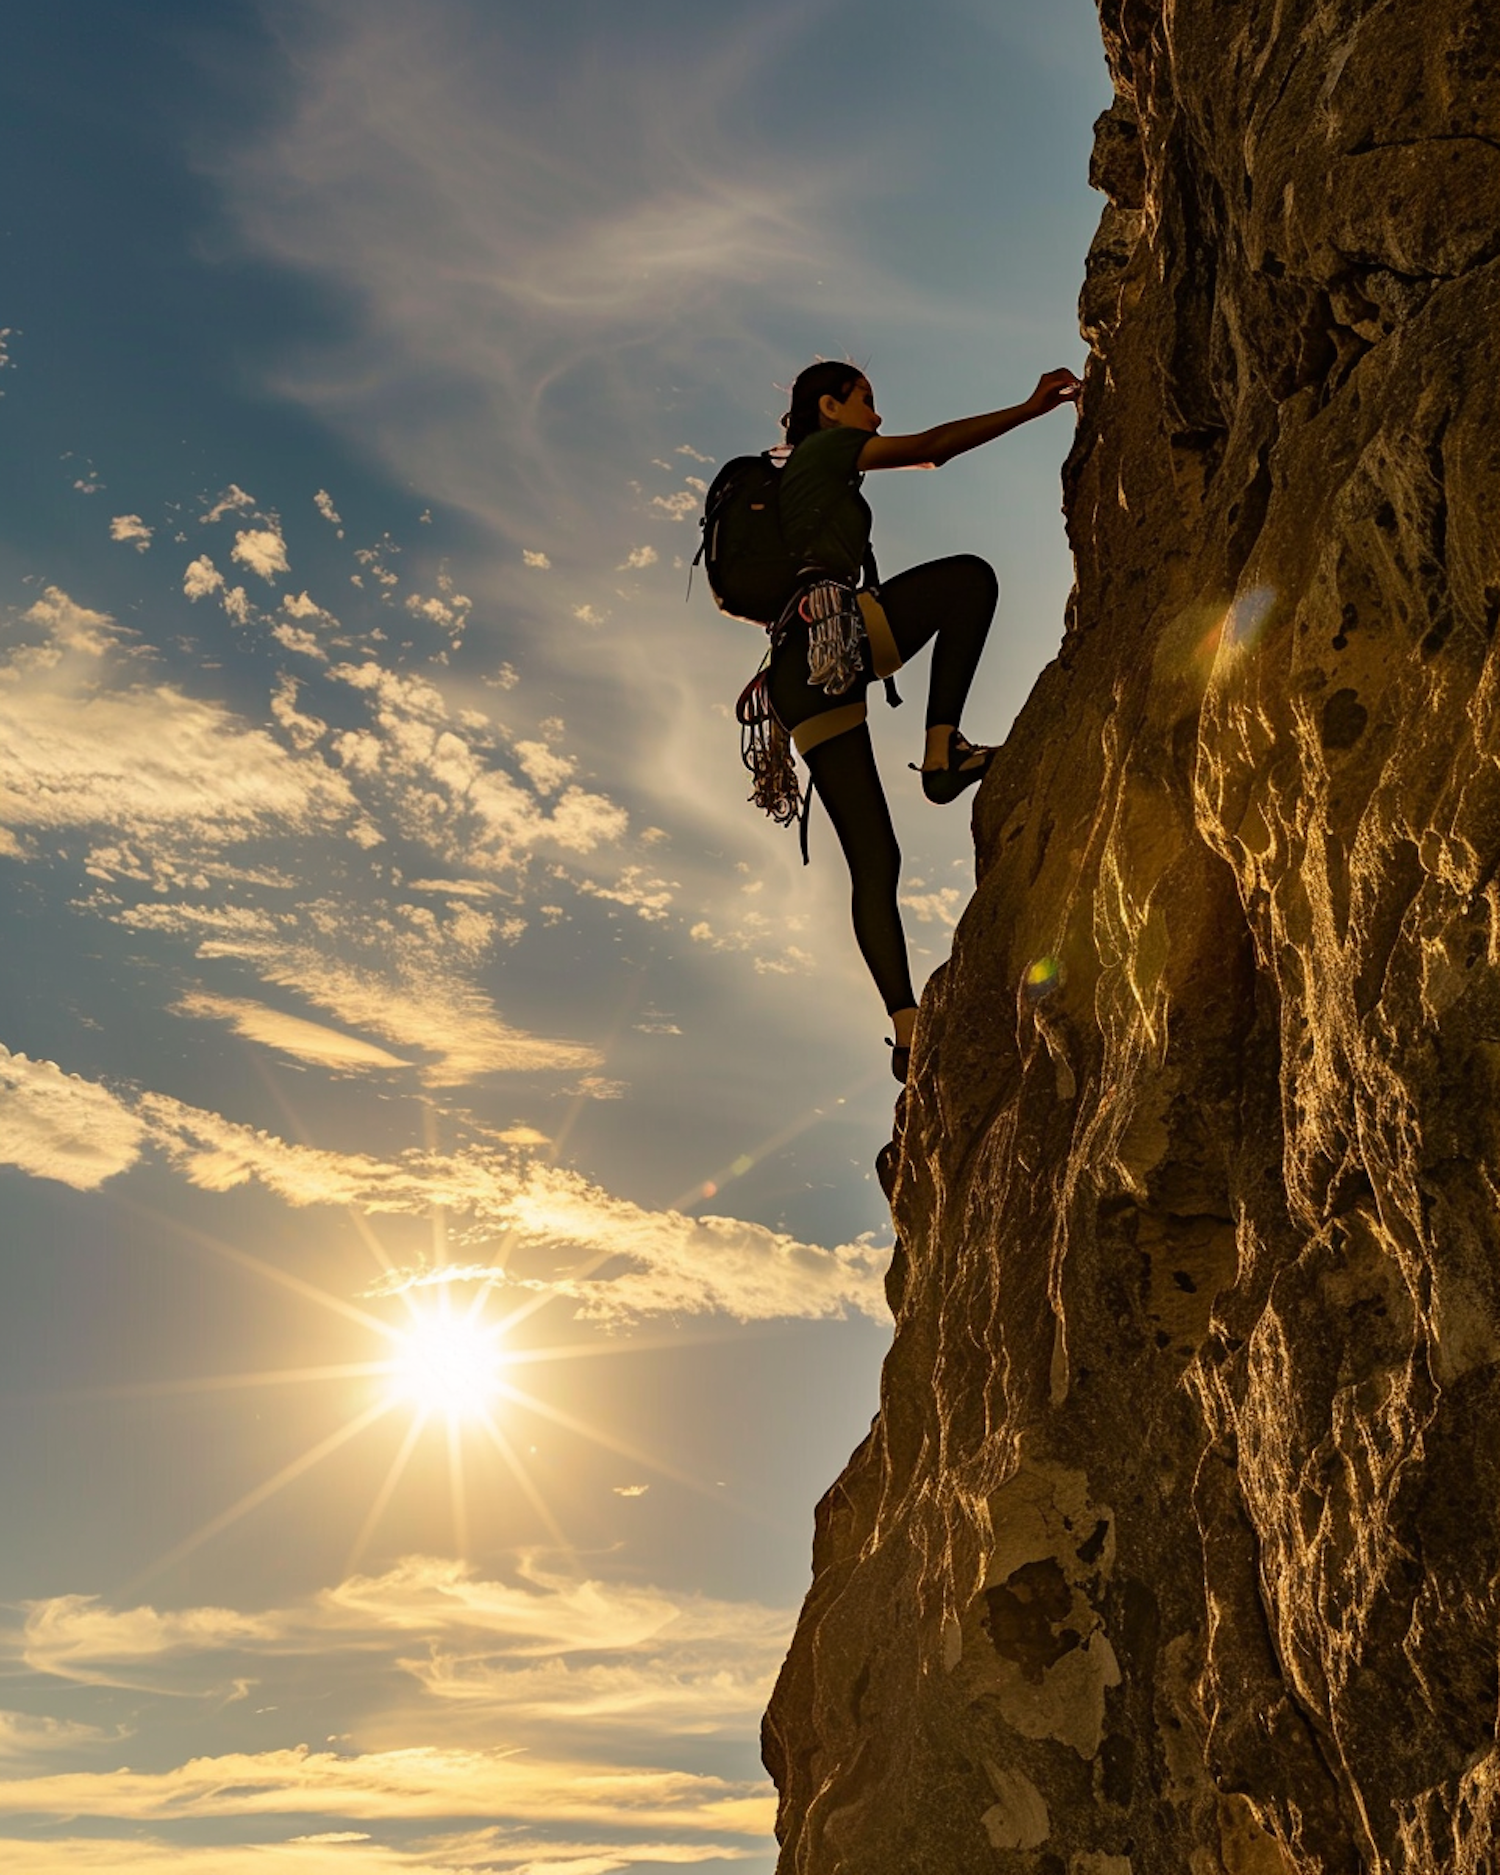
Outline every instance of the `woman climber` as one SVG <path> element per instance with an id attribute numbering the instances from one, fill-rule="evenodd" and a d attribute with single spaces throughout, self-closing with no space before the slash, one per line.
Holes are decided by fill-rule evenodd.
<path id="1" fill-rule="evenodd" d="M 871 511 L 858 490 L 866 471 L 940 465 L 1078 397 L 1081 382 L 1066 368 L 1047 372 L 1024 403 L 905 436 L 882 437 L 870 383 L 846 363 L 818 362 L 798 375 L 782 423 L 792 450 L 777 480 L 781 540 L 799 570 L 796 593 L 775 625 L 762 694 L 776 726 L 791 737 L 835 828 L 851 874 L 854 934 L 894 1027 L 892 1071 L 905 1082 L 917 1012 L 897 894 L 900 853 L 872 748 L 864 699 L 870 680 L 887 678 L 934 638 L 921 775 L 927 800 L 949 804 L 983 777 L 997 751 L 969 743 L 958 726 L 998 599 L 998 582 L 988 563 L 972 555 L 957 555 L 921 565 L 885 581 L 877 580 L 870 551 Z"/>

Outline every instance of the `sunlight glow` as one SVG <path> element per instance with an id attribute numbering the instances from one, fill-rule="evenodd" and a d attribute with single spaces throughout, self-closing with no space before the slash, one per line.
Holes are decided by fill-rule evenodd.
<path id="1" fill-rule="evenodd" d="M 499 1389 L 504 1357 L 500 1349 L 498 1325 L 469 1315 L 436 1310 L 416 1316 L 411 1327 L 396 1335 L 391 1367 L 391 1385 L 395 1397 L 413 1404 L 421 1413 L 444 1414 L 451 1423 L 477 1420 L 486 1414 Z"/>
<path id="2" fill-rule="evenodd" d="M 504 1262 L 460 1268 L 448 1262 L 442 1214 L 434 1214 L 433 1270 L 443 1286 L 436 1300 L 425 1307 L 367 1225 L 359 1231 L 372 1255 L 404 1306 L 406 1319 L 399 1327 L 263 1259 L 170 1217 L 130 1206 L 201 1252 L 229 1262 L 378 1335 L 385 1358 L 71 1390 L 48 1397 L 113 1399 L 290 1387 L 316 1383 L 339 1385 L 380 1377 L 375 1397 L 145 1567 L 128 1586 L 130 1592 L 199 1550 L 381 1423 L 406 1422 L 380 1484 L 353 1540 L 345 1572 L 352 1575 L 371 1546 L 428 1432 L 443 1434 L 453 1548 L 463 1558 L 471 1546 L 471 1508 L 487 1501 L 473 1493 L 467 1471 L 472 1434 L 498 1458 L 559 1555 L 574 1549 L 521 1455 L 536 1460 L 537 1445 L 514 1444 L 496 1420 L 539 1417 L 640 1467 L 762 1522 L 723 1490 L 514 1384 L 516 1371 L 528 1366 L 544 1369 L 623 1352 L 618 1344 L 586 1340 L 546 1346 L 517 1346 L 514 1332 L 557 1296 L 541 1289 L 494 1318 L 483 1313 Z M 629 1352 L 683 1345 L 680 1334 L 632 1341 Z M 746 1153 L 721 1176 L 739 1176 L 754 1157 Z M 622 1498 L 645 1495 L 644 1483 L 614 1488 Z M 466 1305 L 454 1295 L 459 1284 L 473 1284 L 476 1292 Z M 822 1115 L 816 1109 L 791 1129 L 798 1130 Z M 584 1274 L 606 1259 L 600 1255 L 584 1263 Z M 722 1338 L 699 1335 L 699 1344 Z"/>

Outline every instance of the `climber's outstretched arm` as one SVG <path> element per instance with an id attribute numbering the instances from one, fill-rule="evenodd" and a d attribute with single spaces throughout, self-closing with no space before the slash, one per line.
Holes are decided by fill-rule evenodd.
<path id="1" fill-rule="evenodd" d="M 872 436 L 859 453 L 858 468 L 862 472 L 886 468 L 940 466 L 958 455 L 973 450 L 1064 404 L 1075 401 L 1081 386 L 1073 371 L 1061 369 L 1044 373 L 1030 397 L 1020 405 L 935 426 L 919 434 L 904 436 Z"/>

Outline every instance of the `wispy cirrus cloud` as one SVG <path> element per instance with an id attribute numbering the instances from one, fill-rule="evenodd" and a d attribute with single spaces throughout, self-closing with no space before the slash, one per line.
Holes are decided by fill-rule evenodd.
<path id="1" fill-rule="evenodd" d="M 684 1739 L 740 1733 L 764 1703 L 789 1635 L 793 1612 L 579 1575 L 521 1553 L 501 1575 L 437 1557 L 410 1556 L 380 1574 L 357 1576 L 295 1602 L 261 1610 L 120 1606 L 76 1593 L 26 1603 L 20 1627 L 0 1642 L 14 1664 L 39 1679 L 200 1699 L 229 1680 L 277 1709 L 311 1663 L 335 1698 L 356 1685 L 363 1716 L 332 1750 L 291 1747 L 209 1754 L 144 1772 L 89 1765 L 118 1744 L 105 1732 L 9 1714 L 19 1749 L 0 1784 L 0 1815 L 181 1825 L 233 1818 L 306 1818 L 280 1835 L 324 1850 L 364 1843 L 400 1868 L 611 1869 L 650 1860 L 682 1864 L 746 1856 L 762 1848 L 775 1811 L 767 1783 L 683 1770 L 671 1762 Z M 24 1767 L 63 1749 L 79 1761 L 64 1771 Z M 426 1819 L 448 1825 L 442 1834 L 412 1833 Z M 157 1845 L 164 1870 L 176 1845 Z"/>
<path id="2" fill-rule="evenodd" d="M 82 1684 L 157 1690 L 168 1687 L 177 1663 L 271 1644 L 278 1632 L 276 1621 L 213 1606 L 161 1612 L 149 1607 L 115 1610 L 92 1596 L 66 1595 L 28 1604 L 15 1652 L 33 1672 Z"/>
<path id="3" fill-rule="evenodd" d="M 424 1058 L 423 1080 L 446 1087 L 496 1073 L 570 1072 L 598 1066 L 601 1053 L 591 1045 L 535 1035 L 505 1022 L 487 993 L 465 975 L 488 952 L 496 931 L 496 919 L 461 902 L 444 916 L 424 906 L 352 908 L 336 903 L 321 905 L 323 928 L 337 933 L 338 949 L 315 936 L 320 905 L 309 906 L 314 934 L 195 915 L 185 921 L 179 914 L 196 908 L 145 906 L 121 918 L 135 928 L 197 930 L 199 958 L 246 961 L 266 984 L 287 989 L 354 1028 L 364 1029 Z M 345 1051 L 339 1065 L 388 1067 L 402 1064 Z M 253 1038 L 283 1047 L 291 1031 L 281 1024 L 282 1044 L 271 1043 L 272 1023 L 266 1016 Z M 196 1004 L 189 1013 L 209 1013 Z"/>
<path id="4" fill-rule="evenodd" d="M 598 1826 L 764 1834 L 774 1822 L 775 1802 L 769 1791 L 752 1784 L 672 1770 L 606 1768 L 580 1761 L 547 1762 L 514 1756 L 515 1748 L 490 1750 L 419 1747 L 355 1754 L 294 1748 L 203 1757 L 161 1772 L 72 1771 L 0 1780 L 0 1814 L 39 1814 L 70 1818 L 95 1816 L 144 1821 L 307 1815 L 387 1821 L 504 1815 L 524 1824 L 561 1820 Z"/>
<path id="5" fill-rule="evenodd" d="M 208 854 L 257 837 L 347 830 L 359 820 L 357 801 L 346 780 L 320 760 L 300 759 L 263 730 L 250 726 L 222 705 L 192 697 L 170 684 L 145 684 L 107 662 L 123 635 L 110 616 L 81 606 L 55 587 L 19 616 L 20 631 L 45 634 L 42 645 L 23 644 L 0 670 L 0 821 L 19 834 L 109 827 L 146 845 L 163 839 Z"/>
<path id="6" fill-rule="evenodd" d="M 272 1828 L 260 1840 L 228 1845 L 151 1838 L 134 1829 L 129 1836 L 0 1837 L 0 1863 L 26 1875 L 185 1875 L 264 1875 L 269 1861 L 281 1875 L 474 1875 L 479 1868 L 497 1875 L 605 1875 L 643 1865 L 689 1866 L 739 1861 L 761 1850 L 723 1842 L 602 1841 L 576 1837 L 542 1838 L 528 1831 L 483 1828 L 394 1842 L 377 1841 L 365 1830 L 325 1830 L 291 1836 Z"/>
<path id="7" fill-rule="evenodd" d="M 661 382 L 716 381 L 730 349 L 769 386 L 788 366 L 764 344 L 763 327 L 798 311 L 837 321 L 879 309 L 894 322 L 952 323 L 952 306 L 879 273 L 840 232 L 848 205 L 869 187 L 869 165 L 851 148 L 794 149 L 781 137 L 746 138 L 739 127 L 757 85 L 790 56 L 808 23 L 794 7 L 763 9 L 725 33 L 690 35 L 644 62 L 606 33 L 595 57 L 547 65 L 544 109 L 527 39 L 449 0 L 428 7 L 418 31 L 398 4 L 319 0 L 298 41 L 293 105 L 255 146 L 239 152 L 222 176 L 249 243 L 263 256 L 337 283 L 361 308 L 360 324 L 323 372 L 311 365 L 281 381 L 328 419 L 353 426 L 402 472 L 454 505 L 483 513 L 515 550 L 538 556 L 537 530 L 593 522 L 594 491 L 612 445 L 654 415 Z M 573 394 L 586 397 L 595 469 L 567 449 Z M 509 437 L 508 462 L 496 462 L 492 438 Z"/>
<path id="8" fill-rule="evenodd" d="M 120 1734 L 104 1728 L 84 1723 L 0 1709 L 0 1767 L 70 1753 L 115 1742 Z"/>
<path id="9" fill-rule="evenodd" d="M 403 1068 L 412 1064 L 369 1042 L 246 999 L 219 996 L 204 992 L 191 992 L 180 999 L 173 1011 L 184 1016 L 228 1022 L 239 1034 L 290 1056 L 335 1070 L 361 1068 Z"/>
<path id="10" fill-rule="evenodd" d="M 353 1576 L 292 1605 L 248 1613 L 220 1607 L 115 1607 L 95 1596 L 65 1595 L 27 1603 L 11 1651 L 32 1673 L 82 1684 L 145 1688 L 193 1696 L 218 1684 L 227 1672 L 241 1678 L 277 1671 L 277 1661 L 322 1652 L 330 1663 L 383 1655 L 392 1671 L 444 1704 L 516 1708 L 562 1732 L 607 1731 L 623 1736 L 652 1699 L 664 1701 L 652 1728 L 664 1734 L 721 1730 L 761 1709 L 782 1656 L 793 1617 L 791 1611 L 565 1572 L 534 1553 L 520 1553 L 506 1577 L 484 1576 L 470 1563 L 424 1555 L 408 1556 L 378 1575 Z M 14 1714 L 16 1736 L 46 1728 Z"/>

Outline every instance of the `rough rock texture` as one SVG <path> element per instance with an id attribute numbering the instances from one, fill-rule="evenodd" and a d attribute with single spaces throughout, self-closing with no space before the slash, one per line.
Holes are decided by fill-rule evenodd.
<path id="1" fill-rule="evenodd" d="M 979 888 L 924 1009 L 892 1170 L 897 1332 L 875 1428 L 818 1510 L 813 1587 L 766 1725 L 766 1757 L 782 1792 L 783 1875 L 1282 1875 L 1282 1871 L 1493 1871 L 1500 1842 L 1496 1580 L 1500 1559 L 1500 398 L 1500 8 L 1488 0 L 1102 0 L 1118 103 L 1099 125 L 1094 178 L 1110 198 L 1089 262 L 1081 315 L 1093 352 L 1065 494 L 1079 577 L 1061 655 L 1042 677 L 975 809 Z"/>

